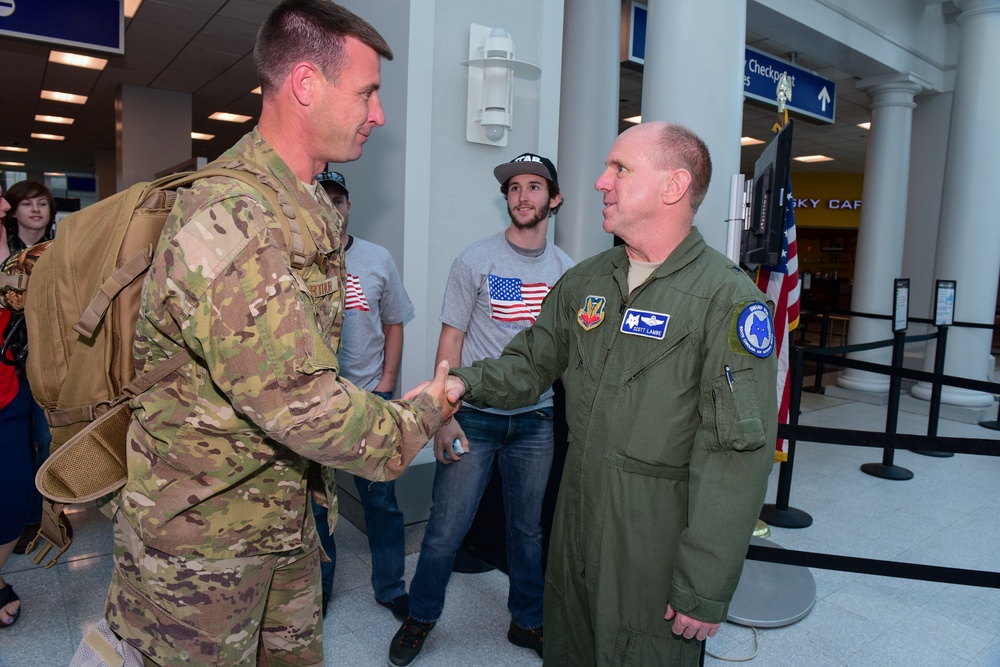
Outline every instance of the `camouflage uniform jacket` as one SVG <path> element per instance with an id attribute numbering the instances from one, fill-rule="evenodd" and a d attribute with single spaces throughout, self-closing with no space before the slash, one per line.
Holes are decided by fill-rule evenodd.
<path id="1" fill-rule="evenodd" d="M 309 506 L 310 460 L 379 481 L 396 478 L 440 425 L 440 408 L 424 393 L 411 402 L 385 401 L 339 378 L 337 356 L 344 309 L 344 257 L 339 238 L 342 220 L 320 187 L 315 198 L 255 129 L 222 156 L 260 164 L 264 174 L 241 162 L 227 165 L 256 173 L 261 181 L 275 185 L 283 211 L 293 211 L 286 198 L 292 197 L 302 213 L 301 228 L 318 246 L 317 263 L 300 271 L 292 270 L 280 222 L 253 188 L 229 178 L 207 178 L 182 191 L 166 223 L 144 285 L 134 351 L 139 374 L 186 346 L 196 359 L 136 399 L 128 441 L 128 480 L 116 501 L 144 543 L 167 553 L 188 557 L 229 558 L 284 552 L 313 543 Z M 333 470 L 324 467 L 323 477 L 332 490 Z"/>

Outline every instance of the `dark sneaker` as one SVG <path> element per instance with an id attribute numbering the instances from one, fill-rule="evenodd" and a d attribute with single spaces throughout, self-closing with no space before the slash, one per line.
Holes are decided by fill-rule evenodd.
<path id="1" fill-rule="evenodd" d="M 409 595 L 405 593 L 387 602 L 381 601 L 376 598 L 376 602 L 380 605 L 390 610 L 399 621 L 405 621 L 409 611 Z"/>
<path id="2" fill-rule="evenodd" d="M 422 623 L 407 615 L 402 625 L 393 638 L 389 654 L 389 664 L 398 667 L 403 667 L 411 664 L 416 658 L 420 652 L 427 636 L 434 626 L 434 623 Z"/>
<path id="3" fill-rule="evenodd" d="M 532 649 L 537 653 L 539 657 L 543 657 L 543 626 L 529 630 L 521 628 L 511 621 L 507 636 L 510 643 L 520 647 Z"/>

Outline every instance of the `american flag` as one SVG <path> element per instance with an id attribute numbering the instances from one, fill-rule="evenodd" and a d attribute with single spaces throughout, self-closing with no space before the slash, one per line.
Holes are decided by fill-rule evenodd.
<path id="1" fill-rule="evenodd" d="M 355 310 L 370 311 L 370 307 L 368 303 L 360 283 L 358 276 L 348 273 L 346 278 L 345 305 L 345 310 Z"/>
<path id="2" fill-rule="evenodd" d="M 518 278 L 503 278 L 490 273 L 488 280 L 490 298 L 491 316 L 494 320 L 511 322 L 526 320 L 534 322 L 540 311 L 542 301 L 550 290 L 549 286 L 544 283 L 525 284 Z"/>
<path id="3" fill-rule="evenodd" d="M 777 393 L 779 410 L 778 415 L 778 423 L 788 423 L 791 385 L 789 381 L 789 348 L 791 332 L 798 326 L 800 313 L 798 267 L 796 233 L 794 219 L 793 206 L 789 204 L 785 217 L 781 259 L 777 266 L 761 266 L 757 278 L 757 285 L 775 304 L 774 327 L 778 358 Z M 787 451 L 785 439 L 778 439 L 776 445 L 775 460 L 781 462 L 787 461 Z M 791 186 L 789 178 L 786 189 L 790 203 L 791 197 Z"/>

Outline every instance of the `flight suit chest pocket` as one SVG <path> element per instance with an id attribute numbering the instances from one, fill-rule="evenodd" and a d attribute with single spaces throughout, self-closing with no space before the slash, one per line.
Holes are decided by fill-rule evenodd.
<path id="1" fill-rule="evenodd" d="M 753 369 L 744 369 L 733 371 L 727 369 L 707 387 L 703 388 L 703 405 L 710 406 L 705 418 L 714 431 L 716 437 L 708 442 L 707 446 L 714 451 L 734 450 L 739 451 L 753 451 L 765 445 L 765 434 L 762 422 L 758 392 L 763 389 L 757 384 Z"/>

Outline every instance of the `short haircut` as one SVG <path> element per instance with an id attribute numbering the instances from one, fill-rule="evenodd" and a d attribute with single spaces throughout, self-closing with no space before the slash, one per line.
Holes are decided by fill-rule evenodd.
<path id="1" fill-rule="evenodd" d="M 55 222 L 56 210 L 55 200 L 49 188 L 40 182 L 29 180 L 24 180 L 13 184 L 1 195 L 10 205 L 11 210 L 1 222 L 6 226 L 8 235 L 17 236 L 18 226 L 16 219 L 16 211 L 22 200 L 39 197 L 45 197 L 49 205 L 50 219 L 43 238 L 48 238 L 51 234 L 53 226 Z"/>
<path id="2" fill-rule="evenodd" d="M 275 93 L 295 63 L 306 61 L 315 63 L 327 78 L 336 82 L 345 63 L 346 56 L 344 46 L 347 37 L 352 37 L 367 45 L 386 60 L 393 60 L 392 51 L 384 39 L 372 25 L 343 7 L 328 0 L 285 0 L 274 9 L 258 32 L 253 56 L 261 86 L 262 93 L 265 97 Z"/>
<path id="3" fill-rule="evenodd" d="M 704 200 L 712 175 L 712 164 L 709 151 L 705 143 L 693 132 L 683 125 L 672 123 L 663 123 L 662 129 L 658 128 L 655 150 L 650 151 L 650 156 L 657 168 L 665 170 L 683 168 L 691 174 L 691 182 L 689 187 L 691 208 L 694 213 Z"/>
<path id="4" fill-rule="evenodd" d="M 548 186 L 548 192 L 550 200 L 560 194 L 559 184 L 548 179 L 544 179 Z M 505 199 L 507 199 L 509 187 L 509 179 L 500 185 L 500 190 Z M 563 204 L 565 200 L 561 200 L 555 207 L 550 208 L 549 216 L 556 214 Z"/>

